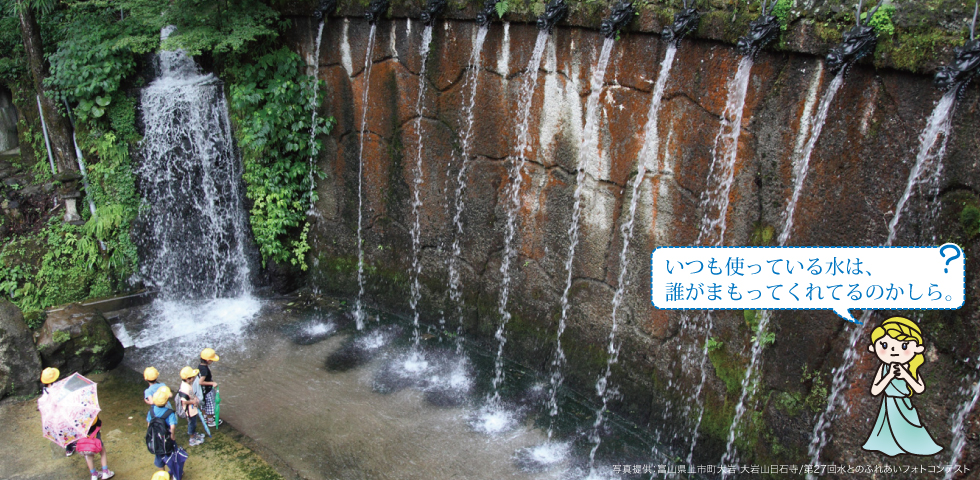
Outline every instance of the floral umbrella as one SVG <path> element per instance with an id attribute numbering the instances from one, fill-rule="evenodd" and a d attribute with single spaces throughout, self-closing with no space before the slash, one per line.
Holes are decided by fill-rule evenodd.
<path id="1" fill-rule="evenodd" d="M 97 387 L 96 383 L 75 372 L 70 376 L 49 386 L 45 394 L 38 399 L 38 407 L 41 415 L 43 436 L 63 447 L 86 436 L 90 428 L 95 422 L 100 410 L 97 395 Z"/>

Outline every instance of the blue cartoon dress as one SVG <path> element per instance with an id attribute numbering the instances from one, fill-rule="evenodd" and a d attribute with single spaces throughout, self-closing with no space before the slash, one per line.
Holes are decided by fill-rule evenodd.
<path id="1" fill-rule="evenodd" d="M 904 454 L 927 456 L 940 452 L 943 448 L 934 442 L 930 435 L 922 425 L 916 410 L 909 397 L 910 388 L 905 380 L 894 378 L 883 391 L 884 395 L 880 411 L 870 436 L 863 448 L 870 451 L 879 451 L 889 456 Z M 890 365 L 884 364 L 883 376 L 888 374 Z"/>

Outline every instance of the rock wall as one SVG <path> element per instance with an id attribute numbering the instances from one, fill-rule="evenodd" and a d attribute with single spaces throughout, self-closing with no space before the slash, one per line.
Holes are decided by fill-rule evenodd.
<path id="1" fill-rule="evenodd" d="M 378 22 L 370 79 L 363 75 L 369 27 L 361 18 L 331 18 L 325 25 L 317 75 L 326 82 L 322 114 L 337 117 L 337 128 L 325 138 L 318 165 L 328 176 L 318 182 L 311 281 L 326 291 L 356 296 L 359 145 L 363 90 L 370 85 L 363 156 L 363 207 L 368 303 L 399 313 L 408 313 L 412 164 L 421 137 L 425 160 L 421 188 L 422 322 L 457 322 L 447 292 L 455 180 L 459 168 L 465 72 L 477 26 L 472 21 L 448 20 L 436 23 L 424 86 L 427 90 L 421 118 L 417 116 L 422 23 L 401 18 Z M 622 394 L 611 407 L 654 431 L 685 453 L 698 412 L 688 401 L 705 373 L 706 383 L 700 397 L 705 406 L 694 463 L 716 463 L 722 454 L 754 336 L 742 311 L 714 312 L 711 336 L 722 344 L 702 362 L 703 333 L 683 328 L 684 314 L 654 310 L 649 302 L 649 253 L 659 245 L 693 245 L 705 212 L 699 200 L 707 188 L 714 141 L 739 57 L 730 44 L 685 40 L 681 44 L 659 117 L 661 155 L 641 183 L 638 213 L 629 252 L 626 296 L 619 320 L 622 351 L 612 379 Z M 834 101 L 811 162 L 788 245 L 880 245 L 885 241 L 894 208 L 904 190 L 926 120 L 940 95 L 926 76 L 856 66 Z M 531 150 L 524 175 L 511 296 L 506 355 L 545 371 L 553 353 L 583 121 L 591 71 L 603 39 L 595 29 L 558 27 L 547 45 L 531 110 Z M 569 327 L 562 339 L 569 354 L 569 386 L 588 395 L 605 364 L 612 302 L 619 272 L 620 227 L 628 205 L 653 87 L 666 48 L 659 36 L 632 32 L 616 42 L 600 98 L 600 153 L 588 171 L 579 244 L 575 261 Z M 925 331 L 929 362 L 922 368 L 930 388 L 915 400 L 924 421 L 941 445 L 950 445 L 952 416 L 976 378 L 978 310 L 978 238 L 960 216 L 966 205 L 977 206 L 980 189 L 978 91 L 972 86 L 959 103 L 944 163 L 939 196 L 919 191 L 912 199 L 896 245 L 955 241 L 963 246 L 967 262 L 967 303 L 958 311 L 908 312 Z M 465 197 L 462 279 L 467 336 L 487 346 L 494 345 L 506 209 L 503 196 L 508 162 L 514 161 L 518 94 L 537 31 L 527 23 L 493 23 L 483 50 Z M 793 152 L 799 148 L 803 113 L 809 112 L 831 79 L 818 56 L 763 51 L 752 68 L 727 216 L 725 246 L 770 243 L 793 189 Z M 744 462 L 800 463 L 809 459 L 806 452 L 817 415 L 825 406 L 834 368 L 841 364 L 853 327 L 829 311 L 774 312 L 770 329 L 776 340 L 764 350 L 760 393 L 751 401 L 739 442 Z M 882 459 L 861 449 L 881 402 L 867 393 L 877 365 L 862 349 L 844 393 L 852 408 L 833 423 L 823 462 L 880 464 Z M 317 23 L 296 17 L 288 39 L 312 64 Z M 967 464 L 980 469 L 976 415 L 968 422 Z M 896 312 L 875 312 L 874 324 Z M 948 460 L 949 447 L 935 458 Z"/>

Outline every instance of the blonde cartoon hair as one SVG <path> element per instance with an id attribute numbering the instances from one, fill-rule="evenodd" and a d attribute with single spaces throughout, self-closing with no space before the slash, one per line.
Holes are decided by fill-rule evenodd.
<path id="1" fill-rule="evenodd" d="M 891 317 L 883 322 L 881 326 L 875 328 L 871 335 L 872 344 L 876 342 L 887 334 L 889 336 L 899 341 L 914 341 L 921 346 L 923 342 L 921 331 L 917 324 L 907 318 L 899 317 Z M 917 379 L 917 368 L 925 361 L 922 353 L 918 353 L 909 361 L 909 371 L 912 377 Z M 910 387 L 909 397 L 913 394 Z"/>

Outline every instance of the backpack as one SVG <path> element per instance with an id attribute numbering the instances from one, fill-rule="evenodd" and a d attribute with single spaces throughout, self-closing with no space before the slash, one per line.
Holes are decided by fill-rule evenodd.
<path id="1" fill-rule="evenodd" d="M 173 443 L 170 438 L 170 429 L 166 420 L 174 411 L 168 408 L 161 416 L 154 416 L 150 422 L 146 434 L 146 444 L 149 452 L 155 455 L 165 455 L 173 449 Z M 151 416 L 153 411 L 151 408 Z"/>
<path id="2" fill-rule="evenodd" d="M 176 415 L 180 418 L 184 419 L 188 419 L 188 414 L 189 406 L 181 406 L 181 400 L 189 401 L 191 397 L 187 394 L 179 391 L 177 393 L 178 397 L 176 401 L 177 405 Z"/>

